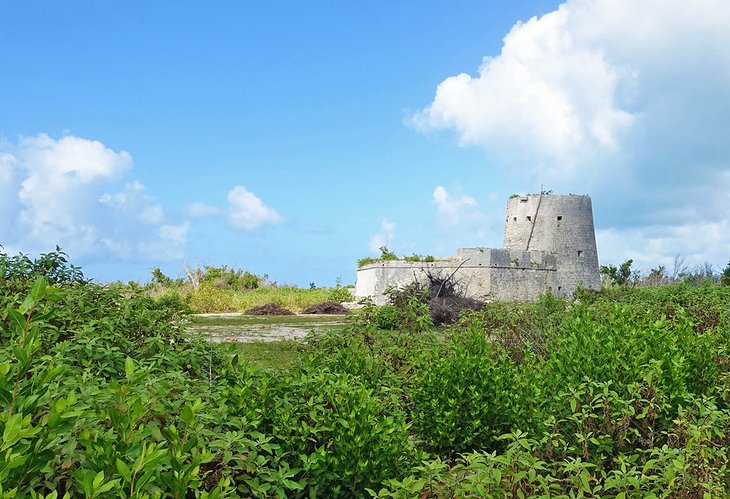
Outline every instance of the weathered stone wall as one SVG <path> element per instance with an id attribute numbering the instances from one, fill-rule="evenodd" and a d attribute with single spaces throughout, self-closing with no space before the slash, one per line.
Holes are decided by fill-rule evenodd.
<path id="1" fill-rule="evenodd" d="M 388 300 L 384 293 L 390 288 L 400 288 L 413 282 L 428 283 L 428 275 L 444 278 L 453 275 L 452 280 L 459 285 L 464 296 L 491 301 L 535 301 L 545 290 L 555 287 L 557 271 L 555 256 L 544 252 L 534 251 L 512 251 L 505 249 L 479 248 L 458 249 L 457 258 L 432 262 L 382 261 L 367 265 L 357 271 L 356 297 L 371 297 L 376 304 L 383 304 Z"/>
<path id="2" fill-rule="evenodd" d="M 589 196 L 537 195 L 511 198 L 508 202 L 504 238 L 504 249 L 474 248 L 458 249 L 456 258 L 425 262 L 387 261 L 374 263 L 360 268 L 357 273 L 356 296 L 361 298 L 370 296 L 378 305 L 386 302 L 385 292 L 390 288 L 399 288 L 414 282 L 427 283 L 429 274 L 444 278 L 452 274 L 454 281 L 461 284 L 464 296 L 493 301 L 534 301 L 548 289 L 559 296 L 571 297 L 579 285 L 592 289 L 599 289 L 600 281 L 591 200 Z"/>

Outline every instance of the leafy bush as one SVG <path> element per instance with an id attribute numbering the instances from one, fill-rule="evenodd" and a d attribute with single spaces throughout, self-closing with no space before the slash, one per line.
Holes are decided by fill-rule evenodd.
<path id="1" fill-rule="evenodd" d="M 205 266 L 202 278 L 202 281 L 215 288 L 221 289 L 238 290 L 252 290 L 258 288 L 260 284 L 260 278 L 250 272 L 238 269 L 229 269 L 226 265 L 219 267 L 209 266 Z"/>
<path id="2" fill-rule="evenodd" d="M 633 263 L 633 259 L 628 259 L 617 268 L 615 265 L 600 266 L 600 272 L 609 282 L 609 284 L 614 284 L 619 286 L 623 286 L 637 282 L 638 276 L 637 271 L 632 271 L 631 267 Z"/>
<path id="3" fill-rule="evenodd" d="M 389 401 L 388 397 L 362 385 L 356 379 L 345 373 L 336 374 L 318 370 L 311 373 L 303 371 L 301 375 L 290 378 L 278 386 L 271 412 L 271 430 L 285 454 L 300 456 L 292 465 L 302 470 L 303 482 L 311 492 L 327 497 L 362 496 L 365 488 L 374 486 L 391 477 L 399 476 L 418 455 L 409 434 L 405 414 Z"/>
<path id="4" fill-rule="evenodd" d="M 596 293 L 582 293 L 576 303 L 546 295 L 533 304 L 490 304 L 451 327 L 434 329 L 425 300 L 417 293 L 400 296 L 396 306 L 366 307 L 342 330 L 314 334 L 301 346 L 302 354 L 286 368 L 262 371 L 240 358 L 236 348 L 210 344 L 183 331 L 189 303 L 177 293 L 161 293 L 154 299 L 141 286 L 102 286 L 83 280 L 62 255 L 43 256 L 48 265 L 25 258 L 2 256 L 4 285 L 0 287 L 0 494 L 4 497 L 328 497 L 515 497 L 526 496 L 577 497 L 601 496 L 726 497 L 730 486 L 730 287 L 722 286 L 615 287 Z M 269 292 L 261 288 L 245 292 L 247 296 Z"/>
<path id="5" fill-rule="evenodd" d="M 339 302 L 339 303 L 352 301 L 354 298 L 352 294 L 349 289 L 344 287 L 338 286 L 329 290 L 326 301 L 330 301 Z"/>
<path id="6" fill-rule="evenodd" d="M 403 325 L 403 316 L 400 309 L 394 305 L 385 305 L 378 308 L 373 312 L 372 319 L 372 324 L 379 329 L 388 330 L 397 330 Z"/>
<path id="7" fill-rule="evenodd" d="M 385 246 L 380 246 L 381 255 L 378 257 L 366 257 L 358 260 L 358 267 L 362 267 L 374 263 L 385 261 L 392 261 L 401 260 L 411 262 L 433 262 L 437 259 L 431 255 L 423 256 L 414 254 L 410 256 L 399 257 Z"/>
<path id="8" fill-rule="evenodd" d="M 436 325 L 453 324 L 457 322 L 465 311 L 473 311 L 480 310 L 483 306 L 483 302 L 475 299 L 462 296 L 463 291 L 459 283 L 455 281 L 452 274 L 444 276 L 437 273 L 427 273 L 428 284 L 417 282 L 404 286 L 398 289 L 390 289 L 386 291 L 391 304 L 404 311 L 410 306 L 411 310 L 419 302 L 423 304 L 423 310 L 429 314 L 432 324 Z"/>
<path id="9" fill-rule="evenodd" d="M 725 286 L 730 286 L 730 261 L 723 271 L 720 278 L 720 283 Z"/>
<path id="10" fill-rule="evenodd" d="M 510 430 L 513 423 L 511 386 L 514 378 L 514 368 L 498 345 L 493 345 L 475 322 L 465 333 L 457 335 L 444 351 L 436 352 L 421 371 L 412 394 L 415 407 L 413 413 L 414 425 L 429 450 L 449 456 L 477 449 L 495 450 L 498 446 L 499 437 Z"/>

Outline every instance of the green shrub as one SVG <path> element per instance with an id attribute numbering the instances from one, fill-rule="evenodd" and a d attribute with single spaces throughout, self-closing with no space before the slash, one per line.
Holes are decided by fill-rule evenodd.
<path id="1" fill-rule="evenodd" d="M 499 437 L 510 430 L 513 423 L 513 399 L 511 392 L 515 371 L 505 352 L 490 341 L 475 322 L 467 331 L 456 336 L 443 352 L 437 352 L 420 371 L 412 394 L 415 407 L 413 413 L 414 425 L 429 450 L 449 456 L 477 449 L 493 450 L 499 447 Z"/>
<path id="2" fill-rule="evenodd" d="M 329 290 L 327 296 L 327 301 L 340 302 L 338 303 L 353 301 L 354 298 L 349 289 L 344 287 L 336 287 Z"/>
<path id="3" fill-rule="evenodd" d="M 241 358 L 246 349 L 230 349 L 184 333 L 190 303 L 184 295 L 168 289 L 151 298 L 148 288 L 132 285 L 102 286 L 85 281 L 63 255 L 42 255 L 43 264 L 25 257 L 1 256 L 4 284 L 0 288 L 0 496 L 55 497 L 61 491 L 71 497 L 365 497 L 594 497 L 727 497 L 730 480 L 730 288 L 723 286 L 614 287 L 597 293 L 580 293 L 579 302 L 567 302 L 548 295 L 533 304 L 492 304 L 453 327 L 433 329 L 424 300 L 417 294 L 402 294 L 396 307 L 366 307 L 342 330 L 312 334 L 292 363 L 262 371 Z M 325 296 L 332 290 L 287 288 L 232 291 L 204 283 L 201 291 L 230 306 L 279 300 L 283 306 Z"/>
<path id="4" fill-rule="evenodd" d="M 720 283 L 725 286 L 730 286 L 730 261 L 723 271 L 720 277 Z"/>
<path id="5" fill-rule="evenodd" d="M 379 329 L 388 330 L 396 330 L 403 326 L 403 317 L 400 309 L 394 305 L 385 305 L 376 308 L 372 317 L 372 324 Z"/>
<path id="6" fill-rule="evenodd" d="M 364 387 L 358 380 L 344 373 L 332 373 L 318 369 L 315 373 L 304 371 L 300 375 L 291 377 L 278 386 L 271 413 L 271 430 L 285 454 L 297 457 L 292 466 L 302 470 L 300 482 L 313 494 L 326 497 L 362 496 L 366 487 L 373 487 L 392 477 L 400 477 L 418 455 L 409 434 L 405 414 L 385 396 L 370 388 Z"/>
<path id="7" fill-rule="evenodd" d="M 261 278 L 247 271 L 239 269 L 229 269 L 226 265 L 219 267 L 209 266 L 205 266 L 201 281 L 215 288 L 238 291 L 239 290 L 252 290 L 258 288 L 260 284 Z"/>

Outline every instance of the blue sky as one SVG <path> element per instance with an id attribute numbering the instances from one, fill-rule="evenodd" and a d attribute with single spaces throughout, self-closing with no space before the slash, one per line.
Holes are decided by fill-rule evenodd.
<path id="1" fill-rule="evenodd" d="M 507 2 L 5 2 L 0 8 L 0 242 L 7 252 L 39 253 L 59 245 L 96 280 L 147 279 L 154 265 L 174 276 L 181 274 L 182 263 L 242 267 L 282 283 L 332 285 L 338 277 L 353 283 L 357 258 L 375 254 L 382 243 L 400 254 L 453 255 L 457 247 L 501 245 L 504 210 L 509 194 L 539 191 L 541 184 L 557 193 L 586 193 L 592 195 L 601 263 L 619 263 L 631 256 L 644 271 L 682 254 L 690 265 L 707 261 L 722 268 L 730 258 L 730 39 L 730 8 L 718 1 L 575 0 L 564 3 L 543 1 Z"/>

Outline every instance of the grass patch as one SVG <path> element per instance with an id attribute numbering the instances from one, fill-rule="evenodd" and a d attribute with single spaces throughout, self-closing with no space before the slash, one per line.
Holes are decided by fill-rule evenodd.
<path id="1" fill-rule="evenodd" d="M 340 324 L 346 320 L 346 316 L 299 315 L 287 316 L 260 316 L 246 315 L 242 314 L 233 316 L 211 315 L 212 316 L 194 315 L 190 318 L 192 326 L 229 326 L 233 327 L 237 326 L 260 325 L 301 325 L 327 323 L 331 323 L 334 325 Z"/>
<path id="2" fill-rule="evenodd" d="M 271 370 L 282 370 L 288 368 L 294 359 L 301 355 L 301 343 L 293 340 L 283 340 L 285 341 L 238 343 L 235 344 L 234 351 L 238 353 L 241 358 L 246 360 L 252 364 L 264 369 Z"/>
<path id="3" fill-rule="evenodd" d="M 236 291 L 216 288 L 206 285 L 202 285 L 197 289 L 189 292 L 190 306 L 197 312 L 203 313 L 216 312 L 241 312 L 270 303 L 274 303 L 295 312 L 299 312 L 315 304 L 327 301 L 342 301 L 343 293 L 349 293 L 343 288 L 320 288 L 308 289 L 291 286 L 284 286 L 269 288 L 259 288 L 252 290 L 240 290 Z"/>

